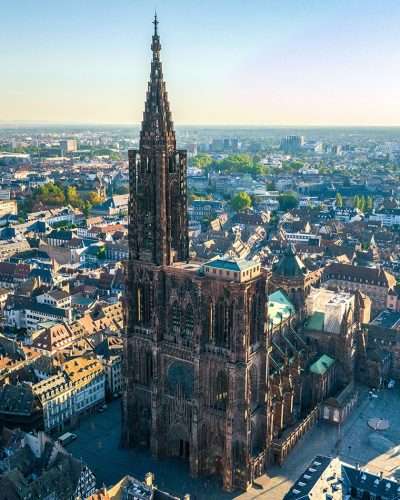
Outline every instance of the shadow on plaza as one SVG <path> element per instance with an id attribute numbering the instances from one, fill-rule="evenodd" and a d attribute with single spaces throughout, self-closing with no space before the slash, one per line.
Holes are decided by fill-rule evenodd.
<path id="1" fill-rule="evenodd" d="M 242 496 L 246 498 L 264 498 L 281 499 L 295 481 L 317 454 L 338 456 L 345 462 L 367 468 L 376 474 L 382 470 L 385 476 L 400 479 L 400 392 L 397 388 L 391 391 L 386 390 L 379 393 L 377 399 L 370 399 L 365 391 L 359 403 L 340 430 L 335 426 L 320 422 L 303 438 L 289 455 L 282 467 L 276 466 L 268 468 L 267 475 L 258 479 L 254 488 Z M 190 477 L 187 463 L 173 459 L 155 460 L 147 450 L 128 450 L 119 448 L 120 430 L 120 401 L 114 401 L 105 412 L 84 419 L 76 431 L 79 438 L 67 447 L 77 458 L 81 458 L 93 469 L 98 481 L 98 486 L 114 484 L 128 473 L 142 480 L 148 471 L 155 473 L 156 483 L 159 488 L 179 496 L 189 493 L 196 499 L 231 499 L 241 495 L 241 491 L 231 494 L 223 492 L 219 481 L 216 477 L 195 479 Z M 390 426 L 387 431 L 375 432 L 367 426 L 368 418 L 389 418 Z"/>
<path id="2" fill-rule="evenodd" d="M 125 475 L 131 475 L 139 479 L 143 480 L 146 473 L 152 471 L 155 475 L 155 483 L 160 489 L 176 495 L 182 496 L 186 493 L 190 493 L 192 498 L 199 500 L 233 499 L 241 492 L 230 494 L 222 491 L 221 484 L 216 477 L 205 478 L 203 477 L 195 479 L 190 477 L 188 464 L 178 459 L 171 459 L 155 460 L 148 450 L 138 449 L 120 449 L 120 424 L 121 420 L 120 401 L 113 401 L 104 413 L 91 416 L 82 420 L 78 428 L 74 431 L 79 438 L 66 447 L 72 454 L 86 462 L 96 475 L 98 488 L 103 485 L 109 486 L 116 483 Z"/>

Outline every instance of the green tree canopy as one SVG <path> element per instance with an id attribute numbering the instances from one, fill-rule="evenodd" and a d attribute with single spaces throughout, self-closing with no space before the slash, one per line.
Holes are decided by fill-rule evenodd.
<path id="1" fill-rule="evenodd" d="M 248 154 L 235 154 L 214 163 L 214 167 L 219 170 L 225 173 L 246 173 L 256 175 L 265 175 L 267 172 L 267 168 L 258 162 Z"/>
<path id="2" fill-rule="evenodd" d="M 58 185 L 51 182 L 41 186 L 34 192 L 33 197 L 35 201 L 41 202 L 45 205 L 52 206 L 61 206 L 65 204 L 66 200 L 64 192 L 62 188 Z"/>
<path id="3" fill-rule="evenodd" d="M 99 194 L 95 191 L 91 191 L 88 196 L 88 200 L 91 205 L 97 205 L 103 202 L 104 200 L 104 198 Z"/>
<path id="4" fill-rule="evenodd" d="M 72 206 L 76 208 L 82 208 L 83 206 L 83 201 L 80 196 L 75 186 L 68 186 L 65 191 L 65 194 L 66 202 Z"/>
<path id="5" fill-rule="evenodd" d="M 280 205 L 280 209 L 284 211 L 292 209 L 297 207 L 299 203 L 298 197 L 297 197 L 296 193 L 291 192 L 287 192 L 281 194 L 278 199 Z"/>
<path id="6" fill-rule="evenodd" d="M 231 203 L 233 209 L 238 212 L 250 207 L 251 207 L 252 203 L 252 200 L 249 194 L 245 192 L 239 192 L 232 198 Z"/>
<path id="7" fill-rule="evenodd" d="M 343 198 L 340 192 L 337 192 L 336 195 L 336 207 L 339 208 L 343 208 Z"/>
<path id="8" fill-rule="evenodd" d="M 192 166 L 203 170 L 209 167 L 213 164 L 213 159 L 210 155 L 204 154 L 198 154 L 198 155 L 194 157 L 191 161 Z"/>
<path id="9" fill-rule="evenodd" d="M 282 169 L 285 171 L 297 171 L 303 168 L 304 167 L 304 163 L 302 161 L 296 160 L 291 160 L 289 161 L 284 161 L 282 165 Z"/>
<path id="10" fill-rule="evenodd" d="M 85 200 L 83 206 L 82 211 L 85 217 L 88 217 L 90 213 L 92 206 L 89 201 Z"/>
<path id="11" fill-rule="evenodd" d="M 366 196 L 359 195 L 361 196 L 355 195 L 353 201 L 353 207 L 358 209 L 364 212 L 366 210 L 367 206 L 367 201 L 365 197 Z"/>

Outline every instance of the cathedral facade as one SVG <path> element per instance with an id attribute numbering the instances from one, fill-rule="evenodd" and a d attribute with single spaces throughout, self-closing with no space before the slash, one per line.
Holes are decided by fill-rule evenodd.
<path id="1" fill-rule="evenodd" d="M 189 261 L 189 249 L 187 203 L 186 152 L 176 148 L 176 140 L 160 58 L 161 47 L 156 18 L 152 43 L 152 61 L 138 150 L 129 150 L 130 195 L 129 214 L 129 250 L 125 347 L 125 387 L 123 403 L 122 444 L 128 447 L 144 446 L 150 448 L 154 457 L 176 456 L 188 461 L 192 476 L 219 474 L 225 490 L 246 489 L 256 477 L 263 473 L 269 447 L 267 382 L 268 364 L 268 338 L 265 334 L 266 302 L 266 278 L 259 263 L 218 259 L 204 263 Z"/>

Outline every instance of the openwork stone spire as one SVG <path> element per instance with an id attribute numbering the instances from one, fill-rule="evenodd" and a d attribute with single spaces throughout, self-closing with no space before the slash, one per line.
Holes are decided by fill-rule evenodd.
<path id="1" fill-rule="evenodd" d="M 130 188 L 130 253 L 131 259 L 145 261 L 158 265 L 170 265 L 178 261 L 187 261 L 189 254 L 187 213 L 186 174 L 186 151 L 176 150 L 176 141 L 165 82 L 164 83 L 160 55 L 161 47 L 158 29 L 158 20 L 156 15 L 153 22 L 154 30 L 152 41 L 152 57 L 150 79 L 148 84 L 140 138 L 139 150 L 129 150 Z"/>
<path id="2" fill-rule="evenodd" d="M 153 55 L 151 65 L 151 70 L 146 97 L 145 108 L 142 125 L 141 140 L 148 141 L 152 139 L 161 140 L 166 144 L 169 142 L 171 147 L 175 148 L 175 136 L 166 87 L 166 85 L 163 79 L 162 65 L 160 57 L 161 46 L 160 39 L 158 32 L 158 26 L 159 22 L 156 13 L 153 21 L 154 31 L 151 48 Z"/>

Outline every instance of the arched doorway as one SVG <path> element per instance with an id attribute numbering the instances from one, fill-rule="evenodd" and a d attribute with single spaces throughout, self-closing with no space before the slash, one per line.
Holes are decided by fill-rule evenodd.
<path id="1" fill-rule="evenodd" d="M 190 456 L 190 439 L 189 434 L 187 430 L 183 424 L 177 424 L 172 426 L 168 433 L 168 454 L 171 456 L 183 459 L 184 460 L 189 460 Z"/>

